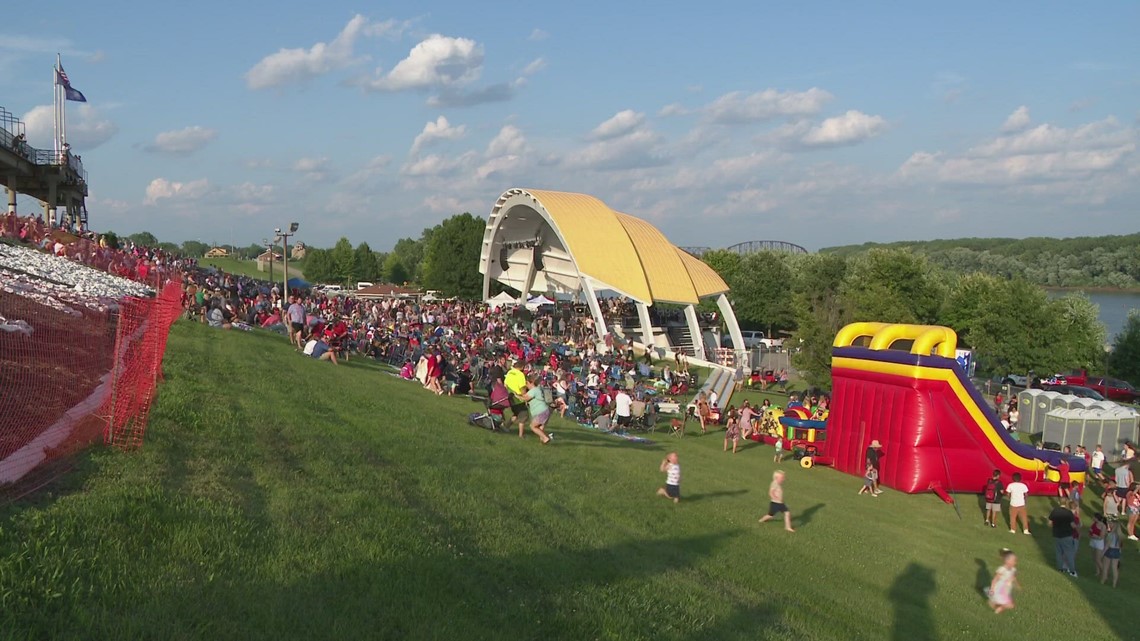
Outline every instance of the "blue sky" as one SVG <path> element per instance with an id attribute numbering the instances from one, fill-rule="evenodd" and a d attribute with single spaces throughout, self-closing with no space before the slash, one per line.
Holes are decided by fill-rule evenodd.
<path id="1" fill-rule="evenodd" d="M 301 224 L 300 240 L 326 247 L 342 235 L 382 250 L 462 210 L 485 216 L 501 191 L 520 186 L 591 193 L 621 211 L 650 219 L 676 244 L 721 247 L 745 240 L 778 239 L 818 247 L 855 242 L 976 236 L 1081 235 L 1136 232 L 1140 226 L 1140 38 L 1140 3 L 812 3 L 564 3 L 561 7 L 519 2 L 356 5 L 331 2 L 193 3 L 58 2 L 50 12 L 24 2 L 8 9 L 0 33 L 0 105 L 26 120 L 31 144 L 51 147 L 51 69 L 56 51 L 89 104 L 68 103 L 69 140 L 90 173 L 92 226 L 127 233 L 148 229 L 163 240 L 252 243 L 294 220 Z"/>

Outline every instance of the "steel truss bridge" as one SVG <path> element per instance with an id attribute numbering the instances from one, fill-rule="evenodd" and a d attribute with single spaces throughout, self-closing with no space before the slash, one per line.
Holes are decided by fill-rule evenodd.
<path id="1" fill-rule="evenodd" d="M 809 250 L 799 245 L 785 241 L 767 240 L 755 240 L 738 243 L 724 249 L 741 255 L 767 251 L 792 254 L 806 254 Z M 694 256 L 699 258 L 704 254 L 713 250 L 713 248 L 697 246 L 693 247 L 681 247 L 681 249 Z"/>

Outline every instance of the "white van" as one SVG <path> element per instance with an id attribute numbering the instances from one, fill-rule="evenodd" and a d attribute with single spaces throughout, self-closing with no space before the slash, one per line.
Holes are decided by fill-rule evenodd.
<path id="1" fill-rule="evenodd" d="M 320 285 L 317 289 L 323 292 L 339 292 L 343 289 L 340 285 L 330 284 L 328 285 Z"/>
<path id="2" fill-rule="evenodd" d="M 357 283 L 356 289 L 359 290 L 374 286 L 374 283 L 365 281 L 362 281 Z"/>

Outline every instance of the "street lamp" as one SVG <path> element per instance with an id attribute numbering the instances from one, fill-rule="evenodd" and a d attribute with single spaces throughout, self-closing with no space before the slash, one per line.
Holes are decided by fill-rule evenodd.
<path id="1" fill-rule="evenodd" d="M 282 241 L 283 245 L 283 268 L 284 274 L 283 278 L 285 295 L 288 296 L 289 289 L 288 286 L 288 238 L 296 233 L 300 225 L 296 222 L 292 222 L 287 232 L 282 232 L 281 228 L 276 228 L 275 232 Z"/>
<path id="2" fill-rule="evenodd" d="M 266 250 L 269 254 L 269 282 L 274 283 L 273 270 L 273 244 L 270 243 L 268 239 L 263 238 L 263 244 L 266 248 Z"/>

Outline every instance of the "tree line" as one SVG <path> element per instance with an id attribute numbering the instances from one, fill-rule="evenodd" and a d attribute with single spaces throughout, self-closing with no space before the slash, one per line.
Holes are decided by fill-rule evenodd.
<path id="1" fill-rule="evenodd" d="M 974 350 L 981 372 L 989 374 L 1066 371 L 1077 367 L 1104 372 L 1106 331 L 1098 319 L 1099 308 L 1080 292 L 1051 299 L 1044 288 L 1021 276 L 1006 277 L 982 272 L 955 274 L 926 255 L 901 248 L 873 248 L 864 251 L 793 255 L 765 252 L 743 255 L 723 250 L 706 253 L 702 258 L 727 281 L 734 309 L 743 327 L 791 336 L 787 344 L 798 347 L 792 361 L 812 385 L 830 386 L 831 344 L 840 327 L 858 321 L 944 325 L 958 332 L 960 346 Z"/>
<path id="2" fill-rule="evenodd" d="M 820 253 L 854 256 L 875 249 L 905 249 L 926 257 L 932 264 L 958 274 L 978 272 L 1006 278 L 1022 278 L 1032 283 L 1046 287 L 1097 287 L 1127 289 L 1140 288 L 1140 233 L 1127 235 L 1067 238 L 1063 239 L 1038 237 L 1021 239 L 987 238 L 899 242 L 883 244 L 871 243 L 822 249 Z"/>

